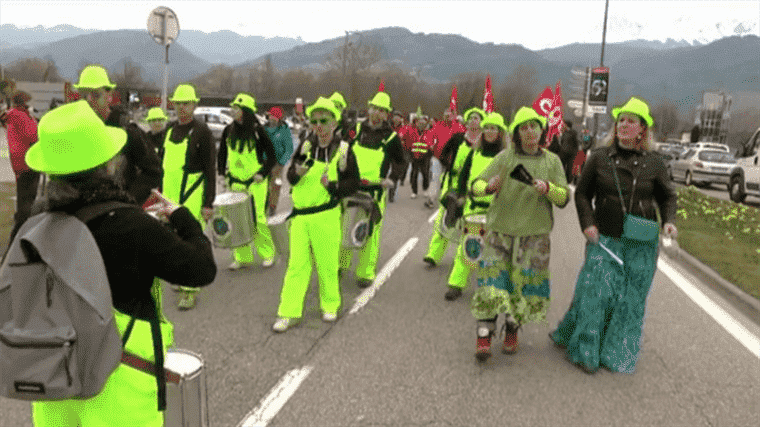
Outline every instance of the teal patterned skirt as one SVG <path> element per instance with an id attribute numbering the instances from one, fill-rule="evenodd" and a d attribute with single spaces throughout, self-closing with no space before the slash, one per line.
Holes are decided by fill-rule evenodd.
<path id="1" fill-rule="evenodd" d="M 492 319 L 500 313 L 511 314 L 520 324 L 531 323 L 546 323 L 546 314 L 549 308 L 550 296 L 549 266 L 550 244 L 549 234 L 517 237 L 491 231 L 487 236 L 486 248 L 483 257 L 477 270 L 478 286 L 471 303 L 471 311 L 474 317 L 479 320 Z"/>
<path id="2" fill-rule="evenodd" d="M 594 371 L 602 365 L 614 372 L 633 373 L 639 354 L 647 299 L 657 266 L 658 250 L 658 240 L 644 242 L 623 238 L 619 239 L 600 235 L 600 241 L 625 262 L 622 267 L 599 245 L 586 243 L 586 258 L 578 277 L 572 302 L 565 316 L 551 336 L 555 343 L 566 348 L 567 357 L 573 362 Z"/>

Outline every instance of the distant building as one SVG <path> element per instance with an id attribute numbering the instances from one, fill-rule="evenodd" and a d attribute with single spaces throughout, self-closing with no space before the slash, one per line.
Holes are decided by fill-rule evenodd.
<path id="1" fill-rule="evenodd" d="M 703 92 L 702 103 L 696 106 L 695 125 L 699 126 L 700 132 L 699 142 L 718 142 L 726 145 L 730 120 L 730 111 L 732 100 L 731 96 L 721 91 L 717 92 Z"/>

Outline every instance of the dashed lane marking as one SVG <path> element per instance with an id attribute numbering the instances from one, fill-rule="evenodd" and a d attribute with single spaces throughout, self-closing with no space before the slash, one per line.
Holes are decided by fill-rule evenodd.
<path id="1" fill-rule="evenodd" d="M 437 210 L 436 210 L 428 220 L 428 223 L 432 223 L 436 218 L 440 210 L 441 209 Z"/>
<path id="2" fill-rule="evenodd" d="M 349 314 L 354 314 L 367 304 L 375 294 L 379 288 L 383 285 L 403 260 L 411 251 L 418 242 L 420 238 L 414 237 L 408 240 L 385 265 L 376 277 L 371 286 L 366 289 L 358 296 L 354 305 L 349 312 Z"/>
<path id="3" fill-rule="evenodd" d="M 294 394 L 312 370 L 313 366 L 305 366 L 302 368 L 292 370 L 285 374 L 255 409 L 246 415 L 245 419 L 237 427 L 264 427 L 271 421 Z"/>

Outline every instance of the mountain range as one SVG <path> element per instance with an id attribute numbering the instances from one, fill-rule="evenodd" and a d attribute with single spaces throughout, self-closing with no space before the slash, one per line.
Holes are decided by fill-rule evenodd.
<path id="1" fill-rule="evenodd" d="M 634 94 L 655 102 L 663 97 L 674 101 L 684 114 L 700 101 L 701 91 L 714 90 L 745 93 L 744 102 L 760 104 L 760 96 L 750 95 L 760 92 L 760 71 L 757 66 L 760 55 L 760 38 L 752 35 L 726 37 L 707 44 L 670 40 L 664 42 L 640 40 L 606 44 L 604 65 L 610 67 L 610 104 L 620 103 Z M 519 63 L 535 68 L 540 86 L 552 85 L 559 79 L 569 89 L 572 68 L 595 66 L 600 63 L 601 44 L 569 44 L 562 47 L 533 51 L 516 44 L 478 43 L 459 35 L 414 33 L 402 27 L 388 27 L 363 32 L 351 38 L 380 46 L 381 61 L 374 68 L 379 69 L 392 64 L 432 82 L 447 82 L 460 73 L 471 71 L 488 72 L 498 81 L 509 75 Z M 52 59 L 65 79 L 76 80 L 76 74 L 86 63 L 97 62 L 116 72 L 128 58 L 142 66 L 145 81 L 161 82 L 164 63 L 164 48 L 154 43 L 145 30 L 96 31 L 61 25 L 50 29 L 19 29 L 9 24 L 0 25 L 0 63 L 6 65 L 20 58 L 33 57 Z M 221 31 L 210 34 L 184 29 L 169 50 L 170 70 L 170 85 L 189 80 L 221 62 L 237 68 L 260 63 L 269 55 L 275 69 L 281 71 L 294 68 L 303 68 L 318 72 L 325 69 L 327 56 L 345 43 L 342 37 L 307 44 L 299 38 L 266 38 L 258 36 L 244 37 L 230 31 Z M 567 90 L 565 99 L 573 95 Z"/>

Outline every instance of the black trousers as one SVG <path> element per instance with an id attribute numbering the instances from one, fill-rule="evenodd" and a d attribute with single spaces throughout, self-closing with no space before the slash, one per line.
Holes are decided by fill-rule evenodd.
<path id="1" fill-rule="evenodd" d="M 430 175 L 431 157 L 426 156 L 418 160 L 414 158 L 411 161 L 412 165 L 412 169 L 410 177 L 410 181 L 412 190 L 412 193 L 417 194 L 418 184 L 418 174 L 422 174 L 423 182 L 423 191 L 427 191 L 429 187 L 431 174 Z"/>
<path id="2" fill-rule="evenodd" d="M 32 205 L 36 197 L 39 183 L 40 173 L 30 170 L 22 173 L 16 177 L 16 183 L 17 187 L 16 192 L 16 212 L 14 216 L 14 226 L 11 232 L 10 237 L 9 246 L 23 223 L 29 218 Z"/>

